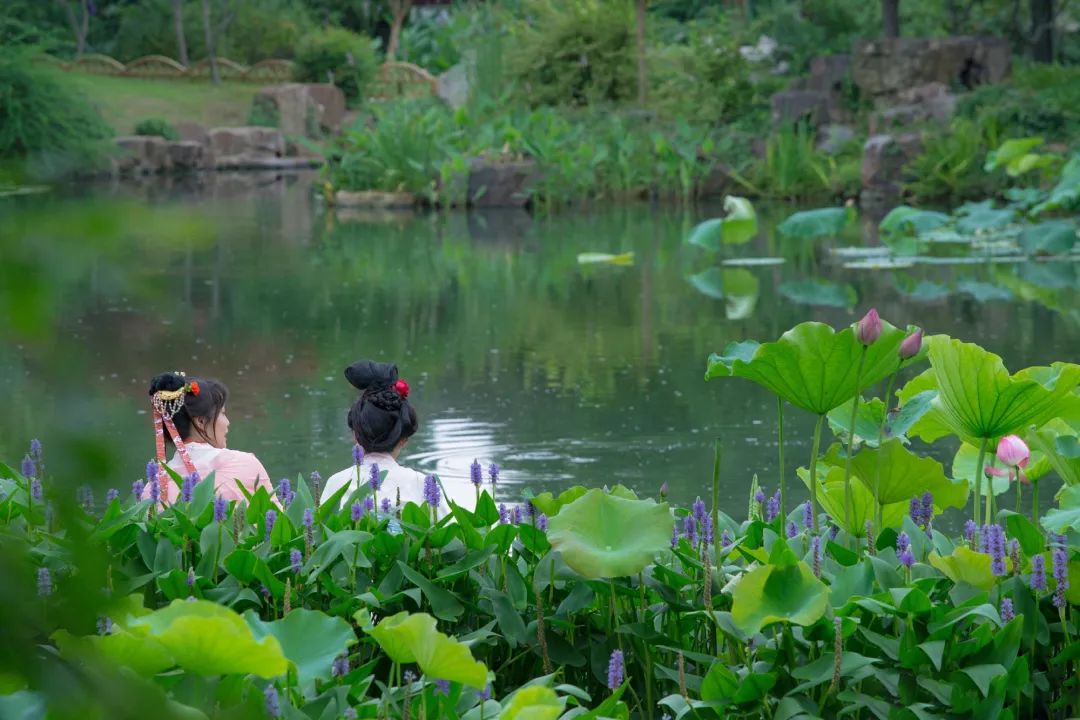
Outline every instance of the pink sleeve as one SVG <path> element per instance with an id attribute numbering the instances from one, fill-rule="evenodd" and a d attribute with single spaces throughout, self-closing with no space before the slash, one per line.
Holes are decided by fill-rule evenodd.
<path id="1" fill-rule="evenodd" d="M 264 487 L 274 502 L 279 505 L 267 471 L 255 455 L 251 453 L 235 451 L 226 451 L 219 454 L 214 460 L 212 464 L 216 479 L 215 486 L 221 496 L 228 500 L 245 501 L 245 497 L 236 484 L 235 480 L 239 480 L 252 495 L 258 487 Z"/>

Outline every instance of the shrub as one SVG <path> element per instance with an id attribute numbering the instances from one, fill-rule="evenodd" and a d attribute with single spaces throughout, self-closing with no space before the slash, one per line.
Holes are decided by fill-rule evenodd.
<path id="1" fill-rule="evenodd" d="M 101 158 L 105 150 L 102 141 L 112 136 L 112 131 L 89 102 L 79 93 L 59 71 L 35 60 L 36 48 L 0 47 L 0 158 L 26 162 L 36 171 L 50 174 L 85 168 Z"/>
<path id="2" fill-rule="evenodd" d="M 247 124 L 251 126 L 278 127 L 280 120 L 280 115 L 276 105 L 268 98 L 260 96 L 256 96 L 252 104 L 248 117 Z"/>
<path id="3" fill-rule="evenodd" d="M 1050 141 L 1070 141 L 1080 136 L 1080 68 L 1041 64 L 1018 68 L 1013 78 L 1004 84 L 981 87 L 964 97 L 959 104 L 958 113 L 964 117 L 985 124 L 993 122 L 1005 137 L 1041 136 Z"/>
<path id="4" fill-rule="evenodd" d="M 970 199 L 982 199 L 1003 189 L 1002 175 L 986 172 L 983 167 L 986 153 L 999 145 L 999 136 L 993 124 L 983 124 L 961 117 L 955 119 L 949 128 L 929 131 L 925 134 L 924 151 L 905 168 L 905 174 L 915 179 L 905 185 L 905 191 L 919 201 L 938 200 L 960 201 Z"/>
<path id="5" fill-rule="evenodd" d="M 377 62 L 375 47 L 372 41 L 349 31 L 339 28 L 328 28 L 311 32 L 302 38 L 297 48 L 295 60 L 296 68 L 296 79 L 305 82 L 332 82 L 340 88 L 351 101 L 362 99 L 376 72 Z"/>
<path id="6" fill-rule="evenodd" d="M 145 136 L 158 136 L 170 141 L 174 141 L 179 139 L 178 133 L 172 125 L 167 120 L 160 118 L 148 118 L 138 122 L 135 126 L 134 131 L 136 135 Z"/>
<path id="7" fill-rule="evenodd" d="M 508 60 L 510 74 L 519 81 L 523 99 L 532 105 L 586 105 L 604 101 L 617 102 L 636 98 L 636 67 L 633 11 L 631 4 L 618 0 L 580 0 L 570 3 L 553 0 L 529 0 L 523 4 L 521 16 L 510 23 L 510 49 Z"/>

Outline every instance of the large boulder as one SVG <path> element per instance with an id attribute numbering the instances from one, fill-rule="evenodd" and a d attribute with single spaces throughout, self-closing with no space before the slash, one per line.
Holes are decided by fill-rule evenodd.
<path id="1" fill-rule="evenodd" d="M 277 128 L 286 135 L 318 138 L 322 133 L 339 133 L 346 110 L 344 93 L 332 84 L 313 84 L 289 83 L 260 89 L 253 100 L 253 105 L 267 121 L 274 121 Z"/>
<path id="2" fill-rule="evenodd" d="M 461 61 L 436 78 L 436 94 L 454 110 L 465 105 L 468 101 L 470 93 L 470 87 L 467 66 Z"/>
<path id="3" fill-rule="evenodd" d="M 191 172 L 204 169 L 210 165 L 208 147 L 198 142 L 192 141 L 178 141 L 168 143 L 167 150 L 172 170 L 176 172 Z"/>
<path id="4" fill-rule="evenodd" d="M 891 130 L 929 121 L 946 122 L 953 116 L 956 106 L 956 98 L 943 83 L 935 81 L 903 90 L 897 94 L 896 99 L 899 104 L 884 109 L 871 114 L 869 121 L 869 131 L 871 135 L 885 133 Z"/>
<path id="5" fill-rule="evenodd" d="M 343 91 L 335 85 L 328 83 L 314 83 L 306 85 L 309 94 L 318 105 L 318 122 L 323 132 L 335 134 L 341 131 L 346 112 L 346 100 Z"/>
<path id="6" fill-rule="evenodd" d="M 826 122 L 829 116 L 829 93 L 816 90 L 802 90 L 796 89 L 784 91 L 774 94 L 771 98 L 772 120 L 775 127 L 785 123 L 807 121 L 814 125 Z"/>
<path id="7" fill-rule="evenodd" d="M 262 168 L 280 166 L 285 154 L 285 142 L 282 133 L 274 128 L 249 126 L 214 128 L 209 131 L 210 144 L 216 167 L 220 169 Z"/>
<path id="8" fill-rule="evenodd" d="M 908 179 L 904 173 L 904 168 L 922 152 L 922 139 L 919 133 L 908 133 L 896 136 L 885 134 L 874 135 L 867 140 L 864 146 L 861 171 L 862 189 L 860 201 L 863 206 L 876 207 L 895 203 L 901 196 L 903 182 Z"/>
<path id="9" fill-rule="evenodd" d="M 115 138 L 115 143 L 120 151 L 115 159 L 114 168 L 120 175 L 149 175 L 165 172 L 171 169 L 171 163 L 167 141 L 157 136 L 125 136 Z"/>
<path id="10" fill-rule="evenodd" d="M 477 158 L 471 162 L 467 191 L 468 201 L 475 207 L 523 207 L 529 202 L 529 184 L 533 179 L 537 171 L 535 163 L 531 160 L 505 161 Z"/>
<path id="11" fill-rule="evenodd" d="M 192 142 L 196 142 L 205 146 L 209 147 L 210 143 L 209 135 L 206 129 L 201 125 L 197 123 L 188 121 L 181 121 L 174 125 L 179 141 Z"/>
<path id="12" fill-rule="evenodd" d="M 997 83 L 1007 78 L 1011 70 L 1011 50 L 1007 39 L 963 36 L 928 40 L 905 38 L 881 39 L 857 42 L 854 50 L 853 79 L 861 91 L 884 105 L 893 103 L 899 94 L 906 89 L 935 82 L 951 87 L 957 85 L 969 88 L 979 85 Z"/>

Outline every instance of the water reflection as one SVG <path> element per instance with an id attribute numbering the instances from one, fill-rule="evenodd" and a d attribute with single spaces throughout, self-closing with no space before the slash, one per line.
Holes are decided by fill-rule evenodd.
<path id="1" fill-rule="evenodd" d="M 310 191 L 310 177 L 237 183 L 224 177 L 204 189 L 158 188 L 136 198 L 131 189 L 22 203 L 4 219 L 14 238 L 5 242 L 1 297 L 0 390 L 9 410 L 0 416 L 0 457 L 16 460 L 29 437 L 39 434 L 56 453 L 52 468 L 84 468 L 86 452 L 99 459 L 93 479 L 134 477 L 154 450 L 144 396 L 146 380 L 159 370 L 181 368 L 218 377 L 230 386 L 231 443 L 256 452 L 276 477 L 319 470 L 324 476 L 348 463 L 351 443 L 344 419 L 355 393 L 341 377 L 342 367 L 361 356 L 396 361 L 412 384 L 422 428 L 401 457 L 404 465 L 465 479 L 473 459 L 501 464 L 506 485 L 540 491 L 573 483 L 626 484 L 651 494 L 666 480 L 680 502 L 704 493 L 711 473 L 713 438 L 724 438 L 723 495 L 741 513 L 752 474 L 776 486 L 775 400 L 745 381 L 703 383 L 705 356 L 734 340 L 773 337 L 807 318 L 842 325 L 871 304 L 896 325 L 912 323 L 982 343 L 1016 368 L 1080 356 L 1080 292 L 1075 265 L 918 265 L 900 270 L 852 271 L 818 245 L 779 239 L 770 220 L 788 209 L 765 210 L 763 231 L 750 243 L 713 256 L 681 242 L 689 228 L 720 208 L 682 210 L 632 206 L 535 219 L 521 213 L 337 216 L 324 212 Z M 807 460 L 812 419 L 792 409 L 787 418 L 789 472 Z M 580 252 L 632 253 L 633 265 L 578 265 Z M 952 449 L 944 442 L 935 451 L 948 467 Z M 746 264 L 746 258 L 777 258 L 784 264 Z"/>

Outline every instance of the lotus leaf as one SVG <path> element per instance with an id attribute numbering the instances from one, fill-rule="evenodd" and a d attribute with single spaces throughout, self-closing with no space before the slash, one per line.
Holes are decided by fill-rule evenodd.
<path id="1" fill-rule="evenodd" d="M 1074 223 L 1062 220 L 1051 220 L 1027 227 L 1021 232 L 1018 241 L 1020 247 L 1030 254 L 1043 255 L 1055 255 L 1069 252 L 1077 242 L 1077 228 Z"/>
<path id="2" fill-rule="evenodd" d="M 984 170 L 990 172 L 1004 167 L 1011 177 L 1016 177 L 1030 170 L 1033 162 L 1037 162 L 1037 158 L 1045 158 L 1053 162 L 1053 156 L 1030 153 L 1044 142 L 1043 137 L 1027 137 L 1007 140 L 996 149 L 987 153 Z"/>
<path id="3" fill-rule="evenodd" d="M 955 548 L 952 554 L 947 556 L 942 556 L 935 552 L 931 552 L 928 557 L 929 563 L 955 583 L 964 583 L 983 590 L 989 590 L 993 587 L 997 580 L 991 571 L 991 557 L 987 554 L 975 552 L 968 547 L 962 545 Z"/>
<path id="4" fill-rule="evenodd" d="M 891 210 L 882 220 L 879 225 L 879 232 L 883 235 L 912 234 L 916 235 L 939 227 L 946 224 L 951 220 L 950 216 L 940 212 L 921 210 L 902 205 Z"/>
<path id="5" fill-rule="evenodd" d="M 553 690 L 540 684 L 521 688 L 511 696 L 509 703 L 498 716 L 498 720 L 554 720 L 562 714 L 564 706 L 563 702 Z"/>
<path id="6" fill-rule="evenodd" d="M 202 675 L 235 674 L 254 674 L 265 679 L 285 674 L 287 662 L 277 639 L 273 637 L 255 638 L 251 629 L 241 616 L 232 610 L 212 602 L 200 600 L 192 601 L 176 600 L 166 607 L 145 615 L 128 619 L 125 627 L 133 633 L 147 632 L 148 636 L 161 644 L 181 668 Z"/>
<path id="7" fill-rule="evenodd" d="M 332 617 L 320 612 L 298 608 L 279 620 L 268 622 L 261 620 L 251 609 L 243 616 L 258 640 L 270 636 L 277 639 L 286 657 L 296 667 L 296 676 L 301 684 L 306 686 L 317 679 L 329 681 L 333 660 L 339 655 L 346 654 L 350 645 L 356 643 L 356 636 L 348 622 L 338 617 Z"/>
<path id="8" fill-rule="evenodd" d="M 966 483 L 950 481 L 945 475 L 942 465 L 934 459 L 916 455 L 906 448 L 899 439 L 892 439 L 882 444 L 880 448 L 862 450 L 852 458 L 852 473 L 872 494 L 880 476 L 879 501 L 885 506 L 896 503 L 908 503 L 912 497 L 919 496 L 928 491 L 933 494 L 935 504 L 938 508 L 963 507 L 967 497 Z M 840 446 L 832 446 L 826 455 L 825 462 L 840 467 L 844 462 Z"/>
<path id="9" fill-rule="evenodd" d="M 956 225 L 958 232 L 971 235 L 1001 228 L 1014 221 L 1016 217 L 1016 212 L 1009 208 L 994 209 L 992 199 L 977 203 L 967 203 L 956 210 L 956 214 L 960 217 Z"/>
<path id="10" fill-rule="evenodd" d="M 937 395 L 933 390 L 914 395 L 909 401 L 903 404 L 898 411 L 890 412 L 881 432 L 885 404 L 881 399 L 862 400 L 858 406 L 855 426 L 857 440 L 869 447 L 877 447 L 880 433 L 883 442 L 896 437 L 906 444 L 907 440 L 906 434 L 917 421 L 930 410 L 933 398 Z M 836 434 L 846 437 L 850 431 L 852 399 L 827 414 L 830 426 Z"/>
<path id="11" fill-rule="evenodd" d="M 769 564 L 751 570 L 740 579 L 732 594 L 732 617 L 737 627 L 748 635 L 753 635 L 769 624 L 776 622 L 785 622 L 804 626 L 812 624 L 823 616 L 828 606 L 828 588 L 817 578 L 806 562 L 799 561 L 781 566 Z"/>
<path id="12" fill-rule="evenodd" d="M 818 468 L 818 501 L 825 512 L 843 529 L 852 536 L 861 538 L 866 536 L 865 523 L 869 520 L 876 525 L 878 521 L 878 507 L 871 490 L 862 482 L 851 483 L 852 517 L 848 518 L 845 505 L 844 467 L 819 463 Z M 881 506 L 881 522 L 884 527 L 898 527 L 908 511 L 910 499 Z M 799 468 L 797 473 L 809 488 L 809 471 L 805 468 Z"/>
<path id="13" fill-rule="evenodd" d="M 708 220 L 696 226 L 687 238 L 688 243 L 714 251 L 719 250 L 722 244 L 745 244 L 756 235 L 758 228 L 756 213 L 749 200 L 735 196 L 727 196 L 724 201 L 725 217 Z"/>
<path id="14" fill-rule="evenodd" d="M 726 318 L 731 319 L 741 319 L 750 315 L 756 303 L 759 291 L 759 281 L 753 274 L 744 269 L 728 269 L 710 268 L 700 273 L 689 277 L 688 281 L 701 293 L 712 298 L 726 301 Z"/>
<path id="15" fill-rule="evenodd" d="M 654 500 L 629 499 L 598 489 L 593 489 L 562 508 L 558 515 L 551 519 L 548 537 L 552 547 L 561 552 L 566 565 L 586 578 L 610 578 L 636 574 L 653 561 L 657 554 L 668 547 L 673 523 L 667 504 L 657 504 Z"/>
<path id="16" fill-rule="evenodd" d="M 467 646 L 437 630 L 435 618 L 425 613 L 415 613 L 401 612 L 383 620 L 368 632 L 391 659 L 398 663 L 416 663 L 426 675 L 468 685 L 478 689 L 487 686 L 487 667 L 474 659 Z"/>
<path id="17" fill-rule="evenodd" d="M 106 635 L 97 635 L 81 637 L 73 636 L 63 630 L 58 631 L 52 636 L 62 655 L 68 659 L 89 660 L 96 658 L 104 658 L 111 662 L 130 668 L 140 675 L 151 676 L 174 666 L 176 662 L 163 645 L 143 632 L 132 633 L 122 627 L 114 626 L 113 631 Z"/>
<path id="18" fill-rule="evenodd" d="M 856 387 L 856 374 L 863 347 L 850 326 L 838 332 L 828 325 L 815 322 L 805 322 L 786 332 L 776 341 L 763 344 L 752 341 L 729 344 L 722 355 L 713 354 L 709 358 L 705 379 L 733 376 L 745 378 L 765 387 L 788 402 L 816 414 L 823 415 L 854 397 L 856 393 L 881 381 L 897 369 L 899 347 L 907 333 L 883 321 L 879 339 L 867 348 L 862 377 Z"/>
<path id="19" fill-rule="evenodd" d="M 852 206 L 834 208 L 822 208 L 794 213 L 777 226 L 777 230 L 782 237 L 801 240 L 811 240 L 823 237 L 834 237 L 838 235 L 855 219 L 856 213 Z"/>
<path id="20" fill-rule="evenodd" d="M 1048 198 L 1032 209 L 1032 215 L 1039 215 L 1048 211 L 1074 207 L 1080 204 L 1080 154 L 1074 154 L 1066 164 L 1062 171 L 1060 178 L 1056 186 L 1051 190 Z"/>
<path id="21" fill-rule="evenodd" d="M 1058 508 L 1048 510 L 1041 519 L 1042 526 L 1052 533 L 1063 533 L 1070 529 L 1080 532 L 1080 486 L 1071 486 L 1063 489 L 1060 495 Z"/>
<path id="22" fill-rule="evenodd" d="M 850 285 L 815 279 L 799 280 L 782 283 L 779 287 L 779 292 L 785 297 L 794 302 L 811 306 L 842 307 L 846 308 L 854 306 L 858 299 L 855 289 Z"/>

